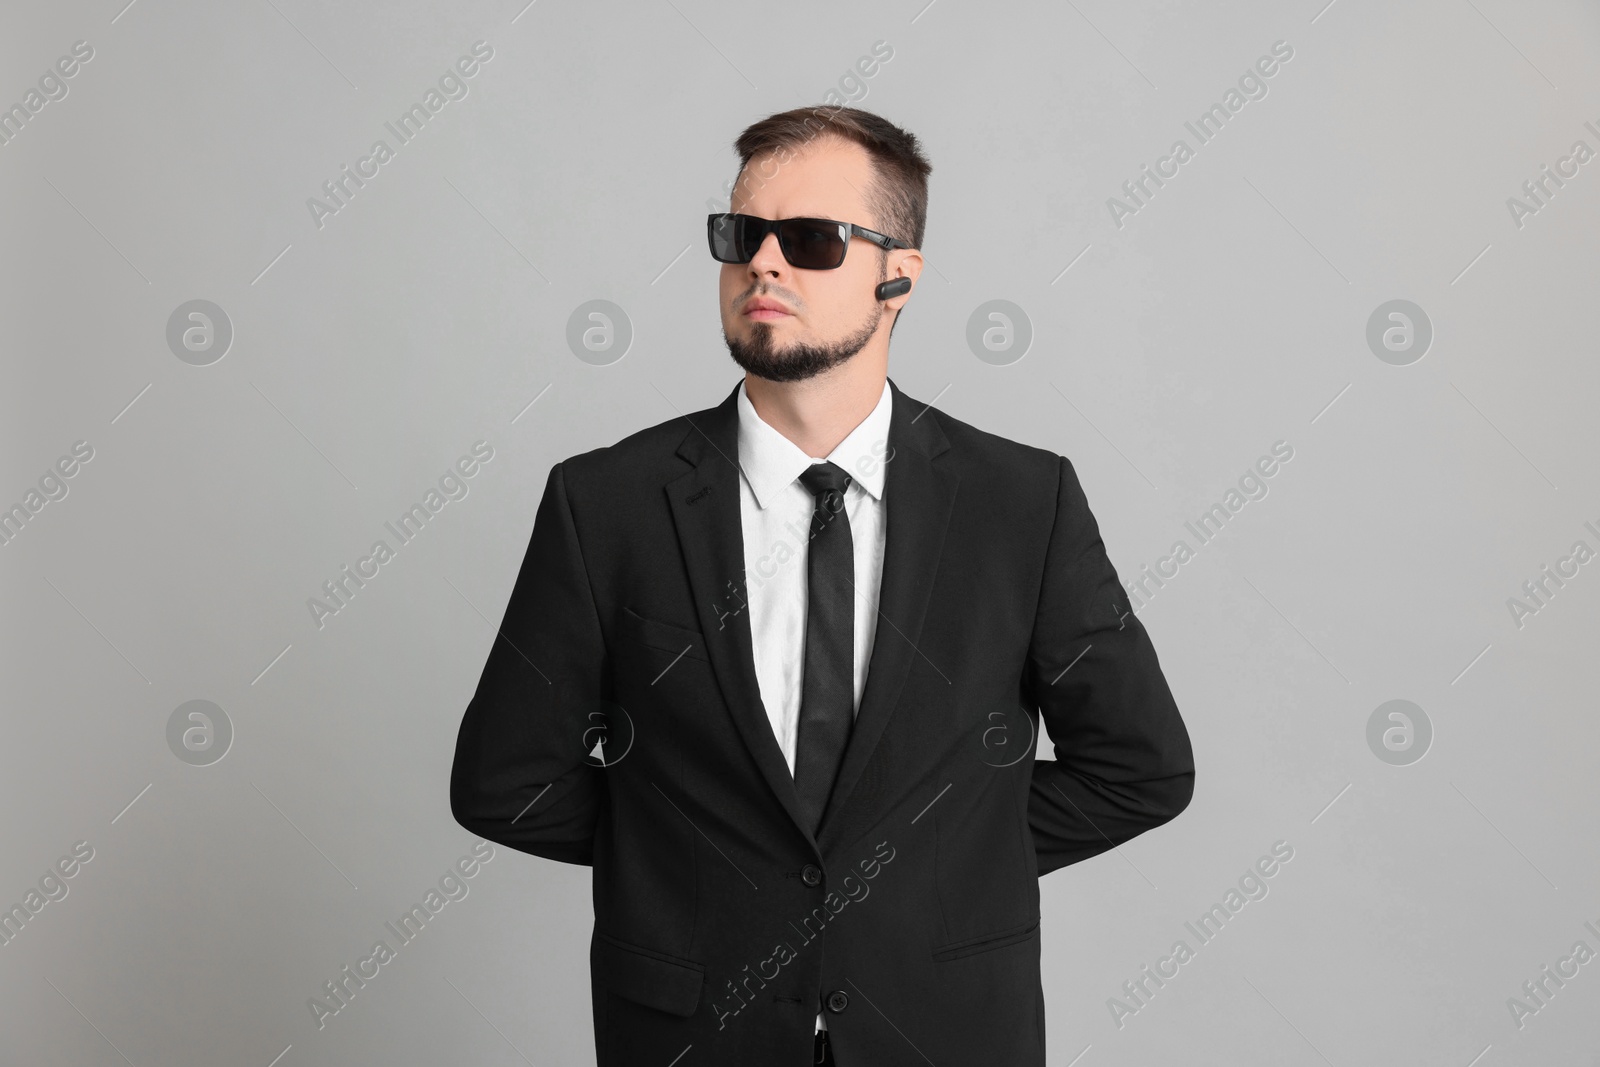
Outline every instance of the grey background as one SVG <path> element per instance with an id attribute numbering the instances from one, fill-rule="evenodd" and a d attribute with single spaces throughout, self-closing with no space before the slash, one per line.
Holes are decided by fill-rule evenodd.
<path id="1" fill-rule="evenodd" d="M 80 439 L 95 455 L 0 553 L 3 641 L 0 902 L 10 907 L 78 840 L 95 853 L 0 955 L 0 1023 L 9 1062 L 39 1064 L 591 1063 L 588 872 L 499 849 L 456 900 L 319 1031 L 307 1003 L 474 844 L 446 804 L 454 737 L 513 583 L 550 464 L 721 399 L 739 377 L 722 344 L 702 219 L 735 171 L 731 138 L 768 112 L 818 102 L 881 39 L 894 54 L 849 97 L 919 134 L 934 164 L 925 276 L 892 345 L 891 373 L 906 392 L 971 423 L 1072 457 L 1120 574 L 1132 580 L 1280 439 L 1295 457 L 1141 609 L 1195 742 L 1198 792 L 1178 821 L 1044 881 L 1043 950 L 1051 1064 L 1567 1064 L 1600 1062 L 1600 962 L 1591 962 L 1519 1030 L 1505 1002 L 1600 923 L 1595 703 L 1600 563 L 1591 562 L 1519 629 L 1506 601 L 1600 523 L 1594 285 L 1600 161 L 1591 162 L 1519 229 L 1505 202 L 1600 122 L 1600 18 L 1593 4 L 1491 0 L 979 5 L 950 0 L 794 7 L 704 2 L 415 4 L 117 0 L 6 7 L 0 43 L 0 105 L 10 106 L 78 39 L 95 55 L 0 153 L 1 505 L 11 507 Z M 305 604 L 480 439 L 495 451 L 457 499 L 320 630 Z M 319 230 L 305 204 L 480 39 L 495 52 L 454 99 Z M 1280 39 L 1295 52 L 1222 132 L 1119 229 L 1105 204 Z M 1119 1029 L 1106 1002 L 1159 957 L 1278 840 L 1296 850 L 1268 887 Z M 1367 747 L 1368 717 L 1389 699 L 1415 701 L 1435 731 L 1425 759 L 1394 767 Z M 1422 306 L 1435 335 L 1420 361 L 1390 366 L 1366 346 L 1368 316 L 1394 298 Z M 235 335 L 222 360 L 194 367 L 168 349 L 168 317 L 196 298 L 222 307 Z M 214 701 L 234 730 L 223 760 L 193 767 L 168 748 L 168 719 L 187 700 Z M 594 366 L 568 348 L 568 316 L 599 298 L 624 308 L 634 336 L 621 360 Z M 1034 336 L 1025 357 L 998 367 L 967 347 L 969 316 L 995 298 L 1023 308 Z"/>

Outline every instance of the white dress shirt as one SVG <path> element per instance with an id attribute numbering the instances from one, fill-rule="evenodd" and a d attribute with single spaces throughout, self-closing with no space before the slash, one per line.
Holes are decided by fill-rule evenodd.
<path id="1" fill-rule="evenodd" d="M 740 384 L 738 394 L 738 460 L 741 471 L 741 515 L 746 574 L 746 601 L 751 625 L 754 659 L 761 698 L 784 756 L 793 775 L 803 676 L 805 627 L 808 598 L 808 532 L 817 501 L 798 476 L 817 462 L 832 461 L 852 477 L 844 493 L 854 557 L 854 700 L 858 709 L 874 644 L 885 541 L 884 484 L 893 394 L 886 380 L 879 403 L 826 458 L 813 458 L 760 418 Z M 817 1029 L 828 1028 L 819 1012 Z"/>

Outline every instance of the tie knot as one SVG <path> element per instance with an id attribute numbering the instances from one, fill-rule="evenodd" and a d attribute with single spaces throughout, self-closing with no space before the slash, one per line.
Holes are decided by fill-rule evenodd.
<path id="1" fill-rule="evenodd" d="M 800 480 L 811 493 L 820 500 L 834 492 L 842 493 L 852 480 L 849 474 L 833 462 L 824 461 L 813 465 L 799 475 Z"/>

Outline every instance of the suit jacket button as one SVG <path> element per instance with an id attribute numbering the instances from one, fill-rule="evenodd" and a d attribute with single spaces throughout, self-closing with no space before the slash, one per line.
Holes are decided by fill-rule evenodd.
<path id="1" fill-rule="evenodd" d="M 822 872 L 815 864 L 807 864 L 802 868 L 801 875 L 802 880 L 807 887 L 816 887 L 822 881 Z"/>
<path id="2" fill-rule="evenodd" d="M 849 1002 L 848 994 L 841 990 L 834 990 L 827 995 L 826 1006 L 829 1011 L 837 1014 L 845 1011 Z"/>

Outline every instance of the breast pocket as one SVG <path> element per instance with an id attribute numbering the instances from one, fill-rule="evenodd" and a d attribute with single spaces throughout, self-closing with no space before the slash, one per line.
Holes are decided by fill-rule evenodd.
<path id="1" fill-rule="evenodd" d="M 623 638 L 672 655 L 709 662 L 704 639 L 699 630 L 641 616 L 627 606 L 623 606 L 619 622 L 619 632 Z"/>

